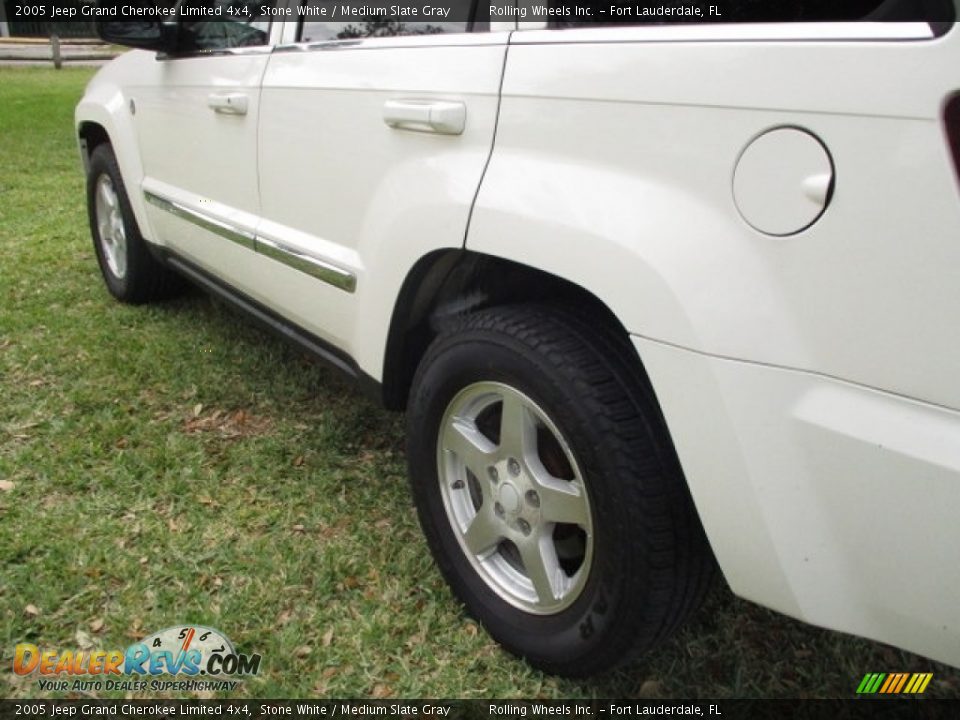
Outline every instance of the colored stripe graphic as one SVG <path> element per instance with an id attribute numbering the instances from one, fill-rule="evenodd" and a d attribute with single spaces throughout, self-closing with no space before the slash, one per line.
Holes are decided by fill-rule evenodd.
<path id="1" fill-rule="evenodd" d="M 922 682 L 921 675 L 914 673 L 911 677 L 904 690 L 905 694 L 912 694 L 915 687 L 919 687 Z"/>
<path id="2" fill-rule="evenodd" d="M 874 694 L 879 688 L 881 683 L 887 675 L 883 673 L 867 673 L 862 680 L 860 685 L 857 690 L 857 694 Z"/>
<path id="3" fill-rule="evenodd" d="M 900 693 L 904 685 L 907 681 L 910 676 L 910 673 L 901 673 L 895 689 L 892 689 L 891 692 Z"/>
<path id="4" fill-rule="evenodd" d="M 866 673 L 857 688 L 856 694 L 919 694 L 924 693 L 933 676 L 933 673 Z"/>
<path id="5" fill-rule="evenodd" d="M 856 691 L 857 694 L 864 694 L 871 681 L 872 675 L 873 674 L 867 673 L 862 680 Z"/>
<path id="6" fill-rule="evenodd" d="M 890 692 L 891 688 L 895 685 L 900 675 L 893 673 L 888 676 L 886 680 L 881 687 L 879 691 L 882 695 Z"/>

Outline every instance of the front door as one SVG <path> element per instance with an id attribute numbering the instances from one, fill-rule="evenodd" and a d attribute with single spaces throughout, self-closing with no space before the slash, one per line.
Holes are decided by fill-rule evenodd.
<path id="1" fill-rule="evenodd" d="M 260 97 L 259 88 L 271 49 L 271 33 L 278 37 L 280 29 L 258 15 L 263 7 L 274 3 L 261 1 L 242 3 L 232 0 L 183 0 L 180 4 L 181 14 L 190 8 L 219 6 L 217 21 L 181 22 L 179 51 L 166 57 L 160 55 L 141 83 L 130 88 L 130 106 L 137 128 L 144 171 L 143 190 L 152 228 L 160 241 L 202 269 L 214 271 L 239 289 L 249 288 L 254 276 L 253 241 L 259 209 L 257 174 L 257 119 Z"/>

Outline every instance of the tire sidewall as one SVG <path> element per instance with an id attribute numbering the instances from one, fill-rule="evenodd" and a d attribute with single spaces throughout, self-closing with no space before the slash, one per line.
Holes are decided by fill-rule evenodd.
<path id="1" fill-rule="evenodd" d="M 87 178 L 87 204 L 90 229 L 96 256 L 103 278 L 111 294 L 120 299 L 125 299 L 129 294 L 131 283 L 131 275 L 135 270 L 135 245 L 139 235 L 123 182 L 120 176 L 112 150 L 106 145 L 100 145 L 92 152 Z M 117 277 L 110 268 L 105 256 L 97 220 L 96 196 L 98 180 L 105 175 L 110 178 L 119 203 L 124 226 L 127 248 L 127 267 L 123 277 Z"/>
<path id="2" fill-rule="evenodd" d="M 639 571 L 637 557 L 631 564 L 623 553 L 617 553 L 616 534 L 610 528 L 627 527 L 630 519 L 623 517 L 612 481 L 619 472 L 597 449 L 602 446 L 602 429 L 592 424 L 570 382 L 524 345 L 506 337 L 493 340 L 485 334 L 469 333 L 442 340 L 428 352 L 416 382 L 409 415 L 411 425 L 408 432 L 410 475 L 423 529 L 453 590 L 495 639 L 518 653 L 542 664 L 572 663 L 611 643 L 611 635 L 618 633 L 615 619 L 627 602 L 622 581 L 625 573 Z M 547 413 L 567 442 L 580 468 L 590 503 L 594 532 L 593 558 L 588 581 L 574 603 L 555 615 L 540 616 L 522 611 L 501 598 L 476 571 L 464 555 L 445 510 L 440 491 L 437 461 L 437 440 L 442 418 L 455 395 L 467 385 L 483 381 L 501 382 L 522 391 Z"/>

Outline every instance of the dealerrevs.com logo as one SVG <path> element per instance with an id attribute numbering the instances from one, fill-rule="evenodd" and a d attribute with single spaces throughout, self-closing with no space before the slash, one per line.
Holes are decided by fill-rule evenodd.
<path id="1" fill-rule="evenodd" d="M 123 650 L 64 650 L 42 649 L 30 643 L 19 643 L 15 649 L 13 669 L 18 676 L 37 674 L 40 690 L 67 691 L 80 690 L 169 691 L 233 690 L 245 676 L 257 675 L 262 656 L 237 653 L 231 641 L 217 629 L 194 625 L 181 625 L 162 630 Z M 159 680 L 158 676 L 171 676 L 175 679 Z"/>

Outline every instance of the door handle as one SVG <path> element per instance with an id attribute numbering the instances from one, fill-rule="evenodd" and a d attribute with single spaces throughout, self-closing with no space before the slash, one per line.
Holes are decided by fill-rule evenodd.
<path id="1" fill-rule="evenodd" d="M 463 102 L 449 101 L 400 100 L 388 100 L 384 105 L 383 118 L 385 123 L 393 128 L 453 135 L 460 135 L 465 129 L 466 108 Z"/>
<path id="2" fill-rule="evenodd" d="M 216 112 L 224 114 L 245 115 L 248 109 L 248 99 L 247 95 L 240 93 L 229 93 L 223 94 L 215 93 L 208 96 L 208 106 Z"/>

